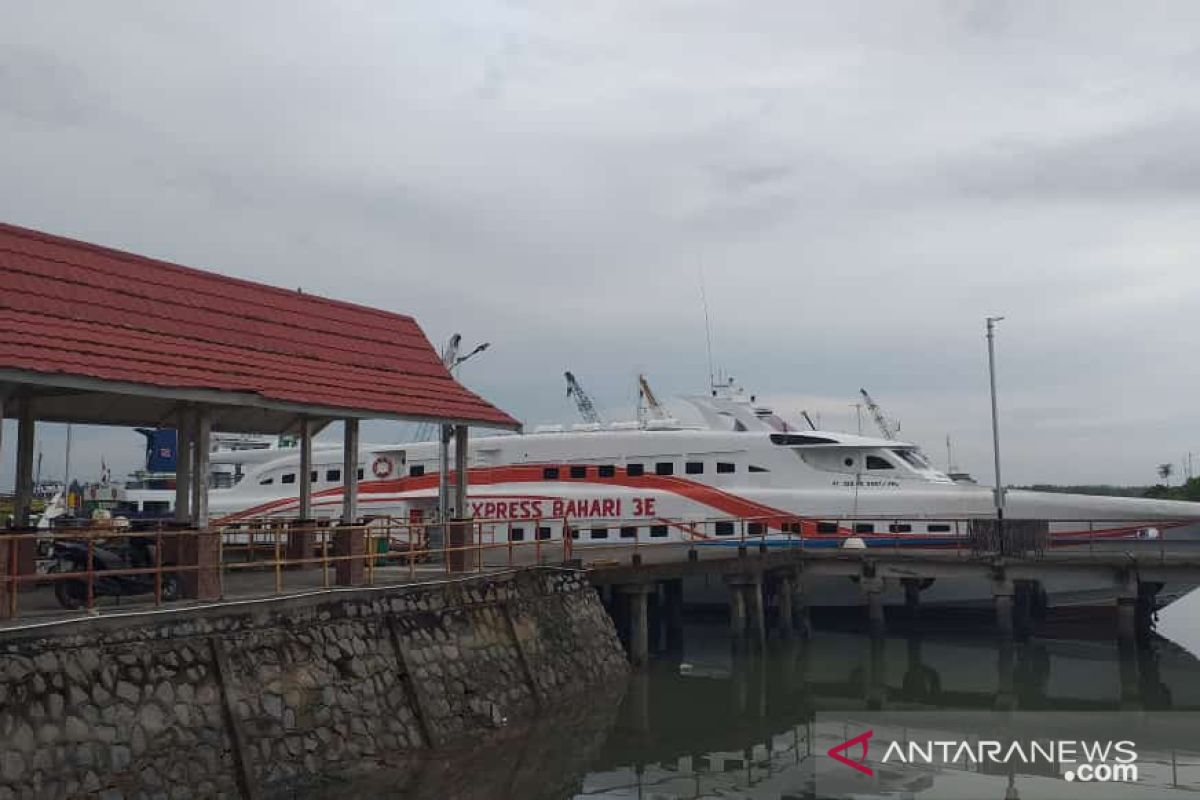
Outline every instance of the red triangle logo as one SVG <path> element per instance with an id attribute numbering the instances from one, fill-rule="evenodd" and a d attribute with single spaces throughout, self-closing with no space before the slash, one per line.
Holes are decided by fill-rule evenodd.
<path id="1" fill-rule="evenodd" d="M 830 757 L 852 768 L 869 776 L 873 776 L 873 770 L 865 764 L 868 754 L 868 743 L 873 735 L 873 729 L 832 747 L 826 752 Z M 842 754 L 857 745 L 861 745 L 861 754 L 857 760 L 853 760 Z"/>

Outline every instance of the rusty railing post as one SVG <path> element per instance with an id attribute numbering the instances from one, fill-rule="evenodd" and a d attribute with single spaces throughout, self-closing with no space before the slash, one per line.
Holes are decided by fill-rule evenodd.
<path id="1" fill-rule="evenodd" d="M 163 575 L 162 570 L 162 526 L 161 521 L 157 524 L 156 532 L 155 553 L 155 607 L 161 606 L 162 600 L 162 579 Z"/>

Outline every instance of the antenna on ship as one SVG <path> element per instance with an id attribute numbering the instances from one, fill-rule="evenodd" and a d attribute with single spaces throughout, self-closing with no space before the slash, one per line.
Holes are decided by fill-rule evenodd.
<path id="1" fill-rule="evenodd" d="M 573 398 L 580 415 L 586 423 L 598 425 L 602 423 L 602 419 L 596 410 L 593 402 L 576 379 L 572 372 L 565 370 L 564 375 L 567 386 L 566 395 Z"/>
<path id="2" fill-rule="evenodd" d="M 702 266 L 698 268 L 699 272 L 700 288 L 705 324 L 707 354 L 710 389 L 715 396 L 717 386 L 714 371 L 714 361 L 713 356 L 711 326 L 703 269 Z"/>

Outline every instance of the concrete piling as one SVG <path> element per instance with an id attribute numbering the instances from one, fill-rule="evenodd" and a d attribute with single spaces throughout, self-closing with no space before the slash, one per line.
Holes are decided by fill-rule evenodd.
<path id="1" fill-rule="evenodd" d="M 1012 640 L 1014 631 L 1013 622 L 1013 601 L 1014 589 L 1013 582 L 1003 577 L 993 579 L 992 588 L 996 622 L 998 633 L 1003 640 Z"/>
<path id="2" fill-rule="evenodd" d="M 683 582 L 679 579 L 663 581 L 662 601 L 664 608 L 662 614 L 665 632 L 665 645 L 668 651 L 677 651 L 683 648 Z"/>
<path id="3" fill-rule="evenodd" d="M 764 605 L 762 591 L 762 581 L 760 575 L 737 575 L 727 577 L 726 581 L 730 592 L 730 615 L 731 633 L 735 646 L 741 647 L 750 644 L 759 649 L 765 647 L 766 634 Z"/>
<path id="4" fill-rule="evenodd" d="M 910 620 L 914 620 L 919 616 L 920 596 L 920 583 L 919 579 L 911 578 L 904 578 L 901 582 L 903 586 L 905 598 L 905 606 L 906 614 Z"/>
<path id="5" fill-rule="evenodd" d="M 746 598 L 740 584 L 729 583 L 730 599 L 730 632 L 735 642 L 740 642 L 745 639 L 747 631 Z"/>
<path id="6" fill-rule="evenodd" d="M 793 602 L 794 592 L 792 575 L 784 573 L 780 578 L 777 589 L 778 612 L 777 625 L 778 632 L 782 638 L 791 638 L 795 632 Z"/>
<path id="7" fill-rule="evenodd" d="M 632 584 L 619 587 L 620 593 L 625 596 L 627 602 L 628 616 L 628 650 L 631 663 L 637 667 L 645 667 L 649 660 L 649 630 L 648 597 L 654 586 L 645 584 Z"/>
<path id="8" fill-rule="evenodd" d="M 884 579 L 871 574 L 861 577 L 861 587 L 866 596 L 868 619 L 872 636 L 882 635 L 886 629 L 883 601 Z"/>

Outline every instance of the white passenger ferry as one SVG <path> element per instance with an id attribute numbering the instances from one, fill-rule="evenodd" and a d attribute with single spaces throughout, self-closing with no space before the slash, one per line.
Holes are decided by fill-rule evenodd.
<path id="1" fill-rule="evenodd" d="M 469 450 L 469 510 L 472 518 L 503 521 L 494 530 L 517 541 L 562 539 L 564 519 L 570 521 L 575 552 L 586 559 L 586 547 L 688 540 L 704 547 L 736 546 L 745 534 L 770 546 L 787 546 L 803 535 L 807 547 L 872 546 L 928 548 L 962 546 L 969 519 L 993 515 L 992 489 L 955 480 L 933 467 L 914 444 L 836 432 L 796 430 L 740 393 L 715 391 L 712 397 L 689 397 L 704 422 L 688 426 L 670 418 L 624 423 L 542 427 L 528 434 L 473 437 Z M 1008 517 L 1049 521 L 1054 546 L 1122 540 L 1200 539 L 1200 504 L 1161 500 L 1089 496 L 1012 490 L 1005 495 Z M 359 507 L 362 514 L 428 521 L 436 513 L 439 463 L 436 442 L 366 447 L 360 468 Z M 210 507 L 216 524 L 230 524 L 266 517 L 294 517 L 298 511 L 298 456 L 294 452 L 251 466 L 236 486 L 210 492 Z M 316 516 L 337 517 L 342 501 L 341 448 L 314 448 L 313 507 Z M 1065 579 L 1046 588 L 1050 605 L 1091 605 L 1112 600 L 1113 586 Z M 940 581 L 924 589 L 923 604 L 990 602 L 990 588 Z M 845 579 L 828 579 L 810 598 L 815 604 L 861 604 L 858 587 Z M 1157 598 L 1165 605 L 1193 587 L 1164 586 Z M 889 603 L 903 600 L 898 586 L 887 591 Z"/>

